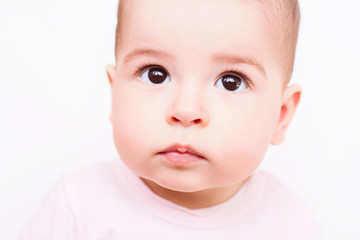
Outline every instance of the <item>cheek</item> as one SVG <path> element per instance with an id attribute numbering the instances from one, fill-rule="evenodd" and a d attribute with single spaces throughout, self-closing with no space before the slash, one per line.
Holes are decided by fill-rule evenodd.
<path id="1" fill-rule="evenodd" d="M 215 129 L 213 135 L 218 136 L 217 141 L 214 145 L 214 149 L 217 149 L 218 153 L 213 152 L 218 158 L 223 160 L 216 163 L 218 168 L 222 169 L 220 174 L 228 179 L 231 178 L 234 180 L 244 179 L 258 167 L 264 156 L 269 145 L 276 126 L 277 112 L 276 104 L 261 104 L 261 102 L 254 102 L 251 106 L 238 104 L 236 108 L 233 105 L 226 108 L 218 108 L 222 110 L 213 116 L 219 124 Z M 233 109 L 239 109 L 238 111 L 233 111 Z"/>
<path id="2" fill-rule="evenodd" d="M 164 118 L 162 113 L 164 106 L 160 106 L 161 101 L 157 100 L 155 102 L 146 94 L 139 94 L 138 89 L 122 84 L 118 89 L 115 94 L 113 92 L 113 103 L 112 107 L 113 117 L 113 135 L 116 148 L 120 156 L 124 162 L 137 162 L 147 158 L 147 154 L 157 150 L 158 144 L 154 139 L 154 133 L 158 134 L 165 129 L 160 128 L 161 122 Z"/>
<path id="3" fill-rule="evenodd" d="M 137 149 L 142 145 L 143 145 L 142 141 L 144 141 L 144 124 L 142 124 L 142 119 L 138 117 L 143 115 L 143 111 L 141 107 L 141 99 L 135 98 L 133 93 L 125 90 L 127 89 L 123 86 L 113 91 L 112 109 L 113 119 L 113 136 L 115 145 L 118 152 L 120 156 L 124 162 L 128 162 L 127 160 L 131 157 L 136 158 Z"/>

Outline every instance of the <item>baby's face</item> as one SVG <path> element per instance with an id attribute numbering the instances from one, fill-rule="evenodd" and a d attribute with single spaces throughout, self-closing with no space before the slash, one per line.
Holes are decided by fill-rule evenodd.
<path id="1" fill-rule="evenodd" d="M 113 96 L 112 117 L 115 144 L 120 157 L 133 171 L 147 182 L 155 185 L 159 188 L 187 192 L 193 192 L 212 188 L 238 185 L 257 168 L 276 133 L 280 116 L 283 88 L 281 69 L 275 61 L 276 43 L 268 34 L 266 22 L 259 9 L 238 0 L 221 1 L 209 0 L 186 1 L 170 0 L 131 0 L 126 3 L 122 22 L 121 43 L 118 50 L 116 71 L 109 71 Z"/>

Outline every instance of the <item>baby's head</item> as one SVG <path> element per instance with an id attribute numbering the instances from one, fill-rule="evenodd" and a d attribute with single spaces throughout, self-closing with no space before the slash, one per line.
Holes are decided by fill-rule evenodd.
<path id="1" fill-rule="evenodd" d="M 237 0 L 238 2 L 242 2 L 243 4 L 252 5 L 253 8 L 257 8 L 258 12 L 266 22 L 264 22 L 262 30 L 267 32 L 266 34 L 268 38 L 275 38 L 271 46 L 276 52 L 274 58 L 283 69 L 283 77 L 285 85 L 289 82 L 292 73 L 299 28 L 300 14 L 298 0 Z M 134 4 L 132 0 L 120 0 L 118 11 L 118 22 L 116 30 L 115 51 L 115 55 L 117 60 L 118 50 L 120 47 L 122 38 L 125 34 L 122 34 L 122 26 L 126 24 L 126 20 L 129 16 L 128 9 L 132 6 L 127 6 Z M 179 9 L 176 13 L 181 25 L 181 20 L 186 20 L 187 12 L 181 12 Z M 217 9 L 217 12 L 210 12 L 215 21 L 217 17 L 221 17 L 221 13 L 222 9 Z M 152 11 L 150 6 L 156 7 L 151 0 L 148 5 L 147 11 Z M 223 1 L 221 5 L 231 5 L 233 1 L 226 3 Z M 237 21 L 242 21 L 242 16 L 238 16 Z M 220 27 L 229 28 L 233 27 L 229 25 L 227 26 L 218 26 Z M 208 4 L 208 1 L 200 1 L 204 4 Z M 187 4 L 190 4 L 190 9 L 192 4 L 190 0 Z M 207 27 L 211 27 L 211 23 L 210 21 Z M 180 1 L 176 4 L 185 4 Z M 166 25 L 167 24 L 166 19 L 164 19 Z M 170 15 L 172 10 L 169 10 Z M 222 14 L 226 14 L 226 11 Z"/>
<path id="2" fill-rule="evenodd" d="M 121 0 L 119 7 L 118 25 L 116 35 L 116 66 L 108 66 L 107 70 L 111 85 L 113 102 L 111 118 L 116 148 L 121 158 L 155 193 L 178 204 L 193 208 L 208 206 L 226 200 L 238 190 L 248 176 L 258 167 L 269 145 L 282 142 L 299 100 L 301 91 L 298 86 L 286 86 L 292 73 L 299 22 L 299 10 L 296 0 L 259 0 L 255 1 L 243 0 Z M 191 196 L 192 202 L 186 202 L 187 196 Z M 194 196 L 201 196 L 198 202 L 194 200 Z"/>

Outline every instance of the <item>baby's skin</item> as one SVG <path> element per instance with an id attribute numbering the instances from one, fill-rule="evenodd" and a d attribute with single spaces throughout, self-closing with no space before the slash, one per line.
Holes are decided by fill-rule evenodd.
<path id="1" fill-rule="evenodd" d="M 301 90 L 298 85 L 288 86 L 285 82 L 283 65 L 276 60 L 279 50 L 279 30 L 268 23 L 262 9 L 246 1 L 184 0 L 131 0 L 122 3 L 121 24 L 116 52 L 116 65 L 107 65 L 107 71 L 112 91 L 112 110 L 110 118 L 113 128 L 115 146 L 122 160 L 135 174 L 139 176 L 154 193 L 181 206 L 193 209 L 208 207 L 224 202 L 233 196 L 242 186 L 247 179 L 257 168 L 263 159 L 269 145 L 281 143 L 300 99 Z"/>

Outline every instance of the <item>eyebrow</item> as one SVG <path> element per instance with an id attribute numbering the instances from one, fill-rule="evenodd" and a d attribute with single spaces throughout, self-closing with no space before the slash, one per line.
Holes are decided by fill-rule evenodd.
<path id="1" fill-rule="evenodd" d="M 159 58 L 171 58 L 171 55 L 165 52 L 159 51 L 160 50 L 148 49 L 135 49 L 127 55 L 126 55 L 124 59 L 124 63 L 127 63 L 131 61 L 135 58 L 139 56 L 147 56 Z"/>
<path id="2" fill-rule="evenodd" d="M 264 67 L 255 59 L 251 57 L 247 57 L 226 55 L 218 54 L 220 55 L 215 55 L 214 58 L 216 62 L 220 62 L 228 64 L 245 64 L 250 65 L 256 68 L 265 76 L 266 76 L 266 72 Z"/>
<path id="3" fill-rule="evenodd" d="M 266 72 L 263 66 L 255 59 L 250 57 L 242 56 L 236 56 L 220 54 L 216 54 L 218 55 L 214 55 L 213 59 L 217 62 L 219 62 L 227 64 L 245 64 L 250 65 L 256 68 L 263 74 L 266 76 Z M 165 52 L 153 49 L 142 48 L 140 49 L 136 49 L 131 52 L 125 56 L 124 61 L 124 63 L 127 63 L 140 56 L 146 56 L 160 58 L 171 58 L 171 55 Z"/>

